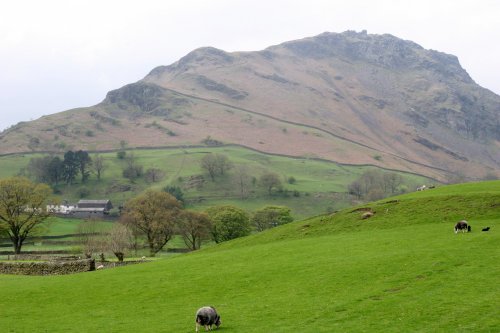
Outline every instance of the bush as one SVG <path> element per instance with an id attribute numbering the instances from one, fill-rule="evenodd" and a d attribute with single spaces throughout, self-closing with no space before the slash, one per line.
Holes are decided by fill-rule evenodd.
<path id="1" fill-rule="evenodd" d="M 124 159 L 126 156 L 126 152 L 124 151 L 118 151 L 117 154 L 117 158 L 120 159 Z"/>
<path id="2" fill-rule="evenodd" d="M 129 179 L 130 181 L 134 181 L 135 179 L 140 178 L 143 174 L 143 166 L 139 165 L 129 165 L 125 169 L 124 168 L 122 173 L 123 177 Z"/>
<path id="3" fill-rule="evenodd" d="M 182 190 L 179 186 L 166 186 L 163 190 L 168 193 L 175 197 L 177 200 L 183 203 L 184 203 L 184 194 Z"/>
<path id="4" fill-rule="evenodd" d="M 245 236 L 250 235 L 250 220 L 248 214 L 241 209 L 233 206 L 219 206 L 215 207 L 212 207 L 207 210 L 209 216 L 213 223 L 212 235 L 215 242 L 218 243 Z"/>

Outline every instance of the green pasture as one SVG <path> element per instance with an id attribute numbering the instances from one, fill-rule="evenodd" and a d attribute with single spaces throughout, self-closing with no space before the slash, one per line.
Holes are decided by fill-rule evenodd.
<path id="1" fill-rule="evenodd" d="M 198 210 L 221 203 L 230 203 L 248 210 L 258 209 L 267 204 L 278 204 L 291 207 L 293 216 L 297 219 L 332 211 L 349 206 L 350 202 L 342 194 L 347 191 L 347 186 L 372 166 L 345 166 L 330 162 L 307 159 L 291 158 L 264 154 L 240 147 L 230 146 L 228 147 L 217 147 L 178 149 L 138 149 L 125 151 L 128 155 L 133 154 L 138 164 L 143 166 L 144 171 L 150 168 L 160 168 L 165 174 L 165 178 L 156 183 L 148 183 L 143 179 L 139 179 L 132 183 L 121 175 L 126 162 L 117 158 L 116 153 L 102 153 L 107 167 L 99 183 L 93 174 L 87 183 L 81 185 L 78 177 L 72 186 L 58 185 L 56 199 L 77 202 L 80 198 L 81 187 L 85 187 L 90 194 L 85 198 L 92 199 L 109 198 L 116 207 L 148 188 L 161 189 L 168 185 L 181 186 L 188 203 L 186 207 Z M 278 194 L 271 196 L 255 182 L 247 186 L 248 198 L 241 198 L 236 176 L 237 168 L 244 166 L 249 177 L 257 179 L 266 172 L 274 172 L 281 176 L 284 187 L 288 192 L 287 196 Z M 200 160 L 207 154 L 213 152 L 225 154 L 235 166 L 222 177 L 218 177 L 214 183 L 200 166 Z M 7 177 L 15 175 L 26 166 L 32 157 L 40 157 L 40 154 L 0 156 L 0 177 Z M 406 180 L 415 186 L 419 184 L 430 183 L 425 177 L 402 173 Z M 190 183 L 190 178 L 202 175 L 205 180 L 198 186 Z M 297 181 L 292 184 L 286 182 L 291 176 Z"/>
<path id="2" fill-rule="evenodd" d="M 191 253 L 144 264 L 65 276 L 37 277 L 0 275 L 0 331 L 8 332 L 194 332 L 194 312 L 202 305 L 214 305 L 222 316 L 222 332 L 500 332 L 500 250 L 499 246 L 500 208 L 500 181 L 486 183 L 451 186 L 397 197 L 297 222 Z M 455 234 L 452 229 L 455 221 L 467 216 L 473 228 L 473 232 Z M 362 220 L 360 208 L 375 211 L 373 218 Z M 491 226 L 490 232 L 480 232 L 482 226 Z"/>

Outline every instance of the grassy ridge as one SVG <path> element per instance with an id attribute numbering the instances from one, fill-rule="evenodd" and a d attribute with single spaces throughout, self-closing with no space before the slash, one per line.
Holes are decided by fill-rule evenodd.
<path id="1" fill-rule="evenodd" d="M 283 226 L 268 233 L 262 233 L 252 238 L 240 239 L 223 246 L 239 246 L 257 241 L 265 243 L 283 239 L 298 239 L 342 232 L 353 232 L 363 230 L 376 230 L 394 228 L 419 224 L 436 224 L 445 225 L 450 231 L 458 220 L 467 219 L 476 233 L 482 229 L 500 218 L 500 181 L 490 181 L 492 182 L 470 183 L 453 186 L 447 186 L 425 191 L 412 193 L 390 198 L 360 206 L 346 209 L 334 214 L 313 217 L 291 224 Z M 373 217 L 364 220 L 360 217 L 367 209 L 374 213 Z"/>
<path id="2" fill-rule="evenodd" d="M 495 332 L 500 329 L 500 289 L 498 283 L 500 257 L 498 228 L 500 220 L 500 181 L 450 187 L 399 197 L 386 216 L 377 211 L 371 220 L 359 220 L 359 213 L 349 209 L 330 216 L 322 216 L 294 223 L 250 237 L 185 255 L 141 265 L 69 276 L 49 277 L 0 276 L 0 327 L 3 332 L 96 332 L 192 332 L 194 328 L 194 313 L 199 306 L 209 304 L 216 306 L 222 314 L 222 332 Z M 468 234 L 453 234 L 453 218 L 464 213 L 470 214 L 474 230 Z M 384 210 L 388 204 L 383 201 L 366 206 Z M 482 224 L 493 228 L 488 234 L 477 229 Z M 358 225 L 353 221 L 364 221 Z"/>

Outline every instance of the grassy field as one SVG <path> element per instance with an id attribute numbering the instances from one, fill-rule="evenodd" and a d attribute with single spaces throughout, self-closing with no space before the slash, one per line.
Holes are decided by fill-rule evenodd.
<path id="1" fill-rule="evenodd" d="M 351 204 L 345 193 L 348 185 L 356 179 L 364 172 L 373 168 L 366 166 L 345 166 L 329 162 L 306 159 L 298 159 L 268 155 L 238 147 L 220 147 L 216 148 L 195 148 L 185 149 L 141 150 L 127 151 L 127 155 L 133 154 L 139 164 L 143 165 L 144 169 L 159 168 L 165 173 L 165 178 L 158 183 L 148 183 L 142 178 L 133 183 L 122 177 L 122 172 L 125 162 L 117 158 L 115 153 L 102 153 L 107 167 L 99 183 L 94 174 L 86 184 L 77 183 L 70 186 L 62 185 L 57 188 L 59 199 L 77 202 L 80 198 L 80 191 L 83 186 L 89 191 L 87 198 L 92 199 L 108 198 L 117 207 L 147 188 L 161 189 L 168 185 L 180 186 L 183 190 L 188 203 L 188 208 L 201 209 L 221 203 L 230 203 L 250 211 L 256 210 L 267 204 L 276 204 L 289 206 L 296 219 L 333 211 L 346 207 Z M 249 177 L 257 179 L 266 172 L 274 172 L 281 176 L 285 187 L 290 193 L 286 196 L 280 195 L 270 196 L 257 183 L 248 185 L 249 198 L 241 199 L 235 172 L 239 166 L 246 166 Z M 199 165 L 202 157 L 211 152 L 226 154 L 235 167 L 213 183 Z M 13 176 L 26 166 L 32 157 L 38 157 L 42 155 L 25 155 L 0 156 L 0 178 Z M 413 189 L 418 184 L 430 184 L 426 178 L 409 174 L 402 174 Z M 203 176 L 202 181 L 193 183 L 190 179 L 194 176 Z M 291 176 L 297 181 L 292 185 L 285 181 Z M 299 197 L 294 196 L 295 191 Z"/>
<path id="2" fill-rule="evenodd" d="M 222 316 L 222 332 L 500 332 L 500 254 L 498 229 L 500 225 L 500 181 L 486 183 L 450 186 L 403 196 L 358 207 L 375 211 L 373 218 L 361 220 L 361 210 L 350 208 L 333 215 L 319 216 L 188 254 L 145 264 L 66 276 L 46 277 L 0 276 L 0 331 L 8 332 L 192 332 L 194 328 L 194 313 L 199 306 L 213 304 Z M 452 230 L 456 219 L 468 218 L 473 228 L 473 233 L 454 234 Z M 482 226 L 491 226 L 490 232 L 480 232 Z"/>

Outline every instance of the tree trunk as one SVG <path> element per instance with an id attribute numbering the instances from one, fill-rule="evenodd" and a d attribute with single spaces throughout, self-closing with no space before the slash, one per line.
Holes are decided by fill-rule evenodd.
<path id="1" fill-rule="evenodd" d="M 117 257 L 119 262 L 123 262 L 124 258 L 124 253 L 120 252 L 114 252 L 115 256 Z"/>
<path id="2" fill-rule="evenodd" d="M 21 249 L 22 245 L 17 243 L 14 246 L 14 252 L 16 255 L 21 253 Z"/>
<path id="3" fill-rule="evenodd" d="M 16 238 L 12 238 L 12 240 L 14 248 L 14 252 L 15 254 L 19 254 L 21 253 L 21 249 L 23 244 L 23 239 L 20 237 L 14 237 Z"/>

